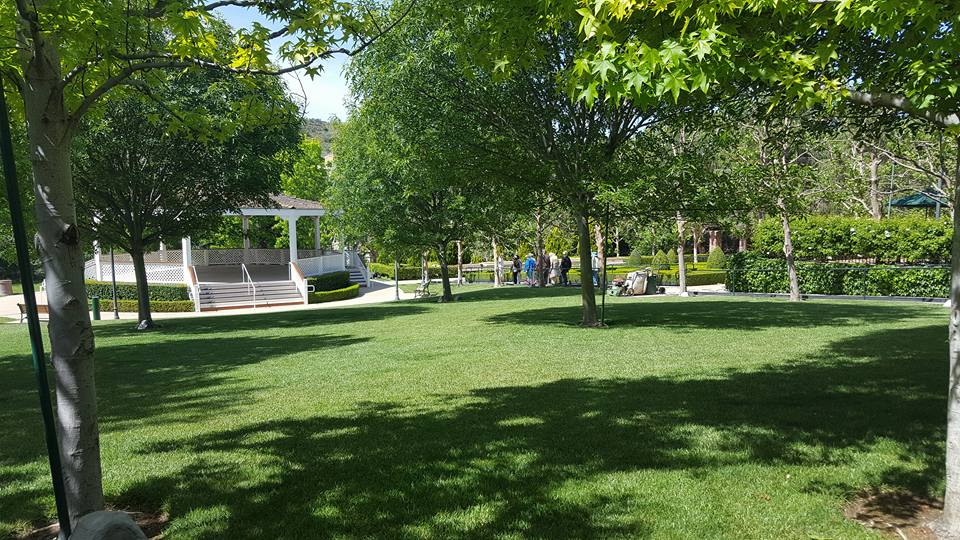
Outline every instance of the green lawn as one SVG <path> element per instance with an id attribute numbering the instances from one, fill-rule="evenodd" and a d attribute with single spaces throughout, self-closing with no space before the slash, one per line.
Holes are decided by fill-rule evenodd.
<path id="1" fill-rule="evenodd" d="M 578 329 L 578 290 L 464 289 L 460 303 L 415 302 L 270 315 L 162 321 L 162 331 L 138 335 L 127 321 L 97 323 L 99 405 L 107 499 L 113 506 L 170 512 L 169 538 L 481 538 L 638 537 L 661 538 L 881 538 L 842 517 L 843 503 L 868 486 L 940 493 L 945 414 L 947 312 L 941 306 L 897 303 L 789 302 L 725 297 L 608 299 L 608 330 Z M 24 325 L 4 325 L 0 337 L 0 538 L 51 516 L 53 510 Z"/>

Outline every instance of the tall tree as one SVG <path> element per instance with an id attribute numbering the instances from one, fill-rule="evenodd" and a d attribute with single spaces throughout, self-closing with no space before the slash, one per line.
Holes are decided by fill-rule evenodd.
<path id="1" fill-rule="evenodd" d="M 88 121 L 75 142 L 77 202 L 80 227 L 105 244 L 125 249 L 132 258 L 137 284 L 139 329 L 153 328 L 144 255 L 159 245 L 186 236 L 200 236 L 211 231 L 226 211 L 237 211 L 241 205 L 256 201 L 266 203 L 269 195 L 279 191 L 281 173 L 295 156 L 301 136 L 299 110 L 284 94 L 284 88 L 278 79 L 262 79 L 255 91 L 231 75 L 186 73 L 153 86 L 152 94 L 165 105 L 132 94 L 120 95 L 106 104 L 104 113 Z M 171 102 L 216 121 L 215 133 L 194 133 L 180 123 L 181 113 L 171 112 Z M 242 103 L 242 117 L 237 118 L 238 102 Z"/>
<path id="2" fill-rule="evenodd" d="M 730 88 L 729 82 L 747 77 L 773 87 L 780 99 L 808 107 L 821 103 L 832 105 L 845 101 L 894 112 L 940 128 L 954 147 L 960 148 L 960 75 L 956 59 L 960 57 L 960 33 L 956 28 L 960 13 L 960 3 L 946 0 L 829 2 L 745 0 L 630 2 L 599 0 L 578 11 L 575 18 L 590 49 L 582 55 L 581 85 L 611 78 L 621 83 L 613 86 L 629 99 L 648 99 L 650 93 L 721 92 Z M 950 334 L 950 357 L 945 495 L 943 525 L 945 535 L 960 536 L 960 213 L 954 212 Z M 953 170 L 953 207 L 960 203 L 960 159 Z M 540 0 L 542 10 L 560 15 L 567 11 L 548 0 Z"/>
<path id="3" fill-rule="evenodd" d="M 98 1 L 14 0 L 0 3 L 0 80 L 13 84 L 22 100 L 33 173 L 37 234 L 35 243 L 44 266 L 50 315 L 51 359 L 56 375 L 58 433 L 71 520 L 103 507 L 94 375 L 94 341 L 88 313 L 82 270 L 83 260 L 72 181 L 71 141 L 87 112 L 115 88 L 131 83 L 133 75 L 163 69 L 209 69 L 246 75 L 266 75 L 299 70 L 316 75 L 323 60 L 337 54 L 355 54 L 367 48 L 374 38 L 398 22 L 369 20 L 369 11 L 345 1 L 289 3 L 230 0 L 210 2 L 196 1 L 173 2 L 161 1 L 109 2 Z M 254 6 L 273 28 L 257 23 L 246 29 L 226 30 L 215 16 L 218 8 Z M 271 64 L 271 54 L 287 66 L 279 68 Z"/>

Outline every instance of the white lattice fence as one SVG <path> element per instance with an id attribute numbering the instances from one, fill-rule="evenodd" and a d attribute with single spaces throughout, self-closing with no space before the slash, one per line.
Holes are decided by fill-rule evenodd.
<path id="1" fill-rule="evenodd" d="M 326 273 L 345 270 L 344 260 L 342 254 L 336 254 L 332 255 L 327 255 L 319 257 L 306 258 L 298 260 L 297 264 L 305 276 L 317 276 Z"/>
<path id="2" fill-rule="evenodd" d="M 148 283 L 165 284 L 182 284 L 185 278 L 183 266 L 179 264 L 146 263 L 145 267 Z M 95 260 L 86 261 L 84 272 L 85 279 L 100 281 L 108 281 L 112 279 L 109 257 L 105 262 L 101 257 L 100 275 L 97 275 Z M 136 278 L 134 266 L 131 262 L 115 262 L 114 269 L 117 282 L 128 283 L 136 283 Z"/>

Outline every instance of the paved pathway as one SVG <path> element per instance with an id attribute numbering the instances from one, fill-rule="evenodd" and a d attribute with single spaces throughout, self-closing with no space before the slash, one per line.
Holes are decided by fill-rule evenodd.
<path id="1" fill-rule="evenodd" d="M 323 309 L 355 305 L 382 303 L 395 301 L 395 294 L 393 282 L 371 280 L 370 288 L 361 288 L 361 296 L 353 299 L 318 304 L 252 308 L 232 309 L 210 312 L 202 312 L 154 313 L 153 318 L 158 319 L 219 316 L 247 314 L 260 314 L 293 311 Z M 23 302 L 23 295 L 0 296 L 0 317 L 13 319 L 14 323 L 18 322 L 20 317 L 17 304 Z M 120 319 L 136 320 L 138 314 L 120 312 Z M 400 295 L 401 300 L 413 299 L 413 294 L 406 293 L 401 290 Z M 112 313 L 105 312 L 101 315 L 105 319 L 112 318 Z"/>

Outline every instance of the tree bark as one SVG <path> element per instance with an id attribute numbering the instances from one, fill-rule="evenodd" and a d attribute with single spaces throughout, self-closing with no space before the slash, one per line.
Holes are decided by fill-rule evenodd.
<path id="1" fill-rule="evenodd" d="M 676 219 L 677 227 L 678 243 L 676 248 L 678 256 L 678 278 L 681 297 L 687 295 L 686 269 L 685 260 L 685 251 L 684 247 L 685 239 L 685 222 L 680 212 L 677 212 Z"/>
<path id="2" fill-rule="evenodd" d="M 457 282 L 458 286 L 462 286 L 463 282 L 463 264 L 462 245 L 462 241 L 458 240 L 456 243 L 457 247 Z"/>
<path id="3" fill-rule="evenodd" d="M 586 327 L 598 327 L 598 315 L 594 288 L 592 279 L 593 271 L 590 253 L 592 244 L 586 211 L 579 211 L 576 218 L 578 233 L 578 244 L 580 257 L 581 283 L 582 325 Z"/>
<path id="4" fill-rule="evenodd" d="M 144 255 L 142 247 L 136 246 L 131 249 L 130 255 L 133 261 L 137 289 L 138 305 L 138 329 L 143 330 L 152 329 L 154 325 L 150 306 L 149 287 L 145 266 Z"/>
<path id="5" fill-rule="evenodd" d="M 949 341 L 948 406 L 946 452 L 946 485 L 942 520 L 945 531 L 951 538 L 960 536 L 960 212 L 954 212 L 953 217 L 954 236 L 953 234 L 951 264 L 952 280 L 950 300 Z M 960 138 L 957 138 L 958 159 L 954 173 L 953 191 L 954 209 L 960 202 Z"/>
<path id="6" fill-rule="evenodd" d="M 869 154 L 870 159 L 868 168 L 869 178 L 869 201 L 871 217 L 876 220 L 882 219 L 882 211 L 880 189 L 880 183 L 878 171 L 880 160 L 879 156 L 875 150 L 871 150 Z"/>
<path id="7" fill-rule="evenodd" d="M 741 237 L 740 239 L 739 237 L 738 251 L 741 252 L 747 251 L 748 247 L 747 237 Z"/>
<path id="8" fill-rule="evenodd" d="M 606 261 L 605 238 L 603 229 L 600 223 L 596 223 L 594 226 L 594 233 L 598 258 L 600 265 L 599 271 L 602 271 L 606 266 Z"/>
<path id="9" fill-rule="evenodd" d="M 780 213 L 784 236 L 784 240 L 783 249 L 786 260 L 789 280 L 790 296 L 790 301 L 801 301 L 801 296 L 793 251 L 790 223 L 789 217 L 784 200 L 778 197 L 777 203 Z"/>
<path id="10" fill-rule="evenodd" d="M 495 287 L 501 287 L 503 284 L 502 266 L 499 259 L 500 255 L 499 251 L 499 247 L 496 236 L 491 237 L 494 266 L 494 283 Z"/>
<path id="11" fill-rule="evenodd" d="M 37 221 L 36 247 L 44 269 L 50 317 L 48 329 L 50 342 L 50 359 L 56 374 L 56 416 L 66 495 L 72 524 L 84 515 L 104 508 L 94 374 L 94 338 L 89 315 L 83 272 L 83 256 L 78 231 L 72 181 L 69 123 L 60 82 L 60 59 L 53 46 L 40 42 L 33 44 L 35 53 L 24 61 L 24 77 L 27 82 L 23 95 L 36 197 L 35 210 Z"/>
<path id="12" fill-rule="evenodd" d="M 430 282 L 429 263 L 429 251 L 425 251 L 421 253 L 421 267 L 422 283 L 426 284 Z"/>
<path id="13" fill-rule="evenodd" d="M 447 243 L 440 243 L 437 247 L 437 253 L 439 261 L 440 270 L 443 292 L 441 299 L 442 302 L 449 302 L 453 301 L 453 297 L 448 266 L 446 262 L 447 248 Z"/>

